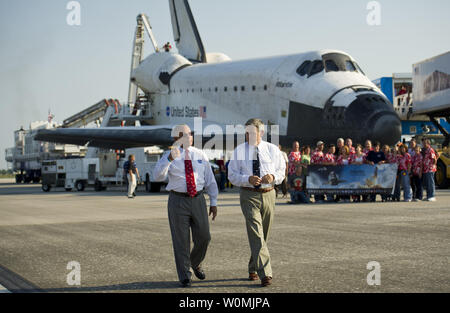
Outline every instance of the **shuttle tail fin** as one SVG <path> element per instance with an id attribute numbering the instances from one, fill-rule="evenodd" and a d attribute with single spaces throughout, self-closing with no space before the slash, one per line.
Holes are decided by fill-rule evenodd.
<path id="1" fill-rule="evenodd" d="M 189 5 L 188 0 L 169 0 L 169 3 L 173 28 L 174 38 L 179 53 L 191 61 L 196 62 L 207 63 L 206 56 L 203 44 L 201 39 L 191 10 Z"/>

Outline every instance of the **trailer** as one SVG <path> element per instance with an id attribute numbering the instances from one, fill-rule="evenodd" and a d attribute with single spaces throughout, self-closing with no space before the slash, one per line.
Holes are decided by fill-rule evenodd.
<path id="1" fill-rule="evenodd" d="M 437 165 L 438 169 L 435 177 L 438 188 L 448 188 L 450 184 L 450 148 L 449 150 L 450 137 L 449 133 L 445 126 L 450 124 L 450 51 L 443 54 L 426 60 L 413 65 L 413 114 L 425 114 L 439 131 L 444 135 L 445 139 L 442 145 L 443 149 L 439 152 L 440 156 Z"/>

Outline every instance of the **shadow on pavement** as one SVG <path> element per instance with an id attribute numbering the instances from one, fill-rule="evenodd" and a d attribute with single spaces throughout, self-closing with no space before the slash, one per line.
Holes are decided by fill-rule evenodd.
<path id="1" fill-rule="evenodd" d="M 128 292 L 147 290 L 167 290 L 171 289 L 176 290 L 176 289 L 189 291 L 190 290 L 194 290 L 200 288 L 234 288 L 238 287 L 247 288 L 260 288 L 260 284 L 238 284 L 240 283 L 231 284 L 231 282 L 247 282 L 247 279 L 224 279 L 222 280 L 217 280 L 193 281 L 192 287 L 188 288 L 182 288 L 179 282 L 169 282 L 165 281 L 155 282 L 138 282 L 122 284 L 88 287 L 78 287 L 56 288 L 41 289 L 39 292 L 57 293 L 64 292 L 96 292 L 119 291 L 130 291 Z M 230 282 L 230 284 L 219 284 L 222 283 L 226 283 Z"/>

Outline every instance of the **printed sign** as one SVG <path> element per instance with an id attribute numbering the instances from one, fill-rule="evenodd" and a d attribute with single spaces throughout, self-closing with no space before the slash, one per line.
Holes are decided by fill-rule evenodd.
<path id="1" fill-rule="evenodd" d="M 328 193 L 344 195 L 379 194 L 391 194 L 395 185 L 398 164 L 382 164 L 380 165 L 358 165 L 332 166 L 312 165 L 308 167 L 309 175 L 307 178 L 307 191 L 312 194 L 321 194 Z"/>

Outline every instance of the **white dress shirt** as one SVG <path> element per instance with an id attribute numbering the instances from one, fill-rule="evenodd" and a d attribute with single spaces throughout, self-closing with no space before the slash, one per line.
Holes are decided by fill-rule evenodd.
<path id="1" fill-rule="evenodd" d="M 185 150 L 180 147 L 180 156 L 171 162 L 169 160 L 170 151 L 165 152 L 154 168 L 153 175 L 153 180 L 158 181 L 163 181 L 168 178 L 169 182 L 165 190 L 183 193 L 187 193 L 187 188 L 185 172 Z M 213 171 L 212 170 L 208 158 L 204 152 L 194 147 L 190 147 L 188 150 L 190 159 L 192 162 L 196 187 L 197 192 L 204 189 L 210 198 L 210 205 L 215 207 L 217 203 L 218 189 Z"/>
<path id="2" fill-rule="evenodd" d="M 228 179 L 234 186 L 254 188 L 254 186 L 249 183 L 249 177 L 253 175 L 253 162 L 256 147 L 248 144 L 247 142 L 238 146 L 235 150 L 232 158 L 229 164 L 228 171 Z M 260 172 L 261 178 L 268 174 L 274 175 L 274 185 L 278 185 L 282 183 L 285 177 L 285 172 L 286 166 L 285 161 L 278 147 L 270 143 L 263 141 L 257 146 L 260 160 Z"/>

